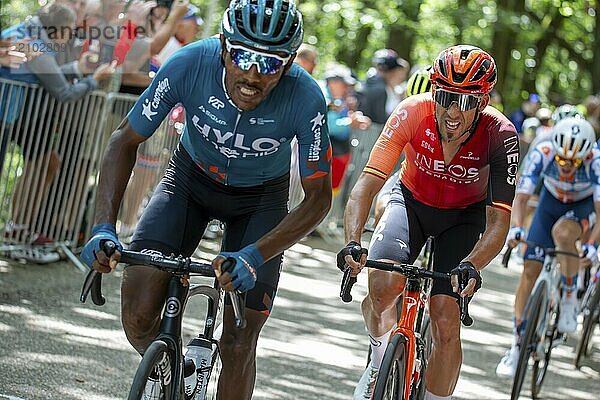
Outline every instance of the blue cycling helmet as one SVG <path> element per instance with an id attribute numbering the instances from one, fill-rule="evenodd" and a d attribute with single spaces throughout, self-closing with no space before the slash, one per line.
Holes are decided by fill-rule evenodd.
<path id="1" fill-rule="evenodd" d="M 302 42 L 303 36 L 302 17 L 293 0 L 232 0 L 224 13 L 222 21 L 222 29 L 224 37 L 233 42 L 238 42 L 256 48 L 274 52 L 284 52 L 288 54 L 295 53 Z"/>

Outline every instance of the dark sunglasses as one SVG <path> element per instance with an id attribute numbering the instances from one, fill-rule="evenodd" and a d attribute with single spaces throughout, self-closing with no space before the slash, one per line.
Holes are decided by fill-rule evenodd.
<path id="1" fill-rule="evenodd" d="M 452 92 L 442 89 L 434 89 L 434 101 L 444 108 L 449 108 L 455 102 L 461 111 L 468 111 L 478 106 L 481 99 L 481 96 Z"/>
<path id="2" fill-rule="evenodd" d="M 582 164 L 583 160 L 581 159 L 567 159 L 562 157 L 558 155 L 555 155 L 555 161 L 561 166 L 572 166 L 576 168 L 577 168 Z"/>
<path id="3" fill-rule="evenodd" d="M 251 50 L 239 45 L 232 44 L 229 40 L 225 40 L 226 48 L 230 55 L 232 62 L 239 68 L 245 71 L 251 70 L 252 65 L 256 65 L 260 74 L 273 75 L 279 72 L 282 67 L 290 60 L 291 56 L 283 58 L 276 55 L 259 52 L 255 50 Z"/>

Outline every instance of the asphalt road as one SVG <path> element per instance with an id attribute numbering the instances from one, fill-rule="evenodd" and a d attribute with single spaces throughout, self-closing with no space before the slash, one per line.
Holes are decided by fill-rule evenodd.
<path id="1" fill-rule="evenodd" d="M 108 301 L 102 308 L 77 302 L 83 275 L 67 262 L 41 266 L 0 260 L 0 399 L 61 399 L 109 400 L 125 398 L 139 358 L 125 339 L 119 319 L 119 272 L 104 279 L 104 291 Z M 319 400 L 349 399 L 364 366 L 368 342 L 360 313 L 360 301 L 366 292 L 366 274 L 362 274 L 354 290 L 354 302 L 343 304 L 338 296 L 340 274 L 334 266 L 334 251 L 337 245 L 327 245 L 320 240 L 308 239 L 288 250 L 274 310 L 259 341 L 257 378 L 254 399 Z M 508 399 L 512 382 L 495 377 L 495 366 L 510 343 L 513 293 L 521 266 L 514 264 L 506 271 L 495 261 L 483 273 L 484 286 L 472 303 L 471 312 L 476 324 L 463 330 L 464 365 L 453 399 Z M 571 336 L 566 343 L 555 349 L 541 397 L 545 399 L 600 399 L 600 333 L 596 330 L 593 355 L 578 372 L 572 365 L 577 335 Z M 200 303 L 193 301 L 187 307 L 185 333 L 189 336 L 198 328 Z M 207 243 L 203 255 L 208 258 L 216 252 L 216 243 Z M 529 379 L 522 393 L 522 398 L 529 398 Z"/>

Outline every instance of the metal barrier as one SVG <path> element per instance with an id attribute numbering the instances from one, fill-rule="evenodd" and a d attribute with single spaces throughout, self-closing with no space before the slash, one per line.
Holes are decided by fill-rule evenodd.
<path id="1" fill-rule="evenodd" d="M 92 207 L 100 161 L 109 136 L 121 122 L 135 101 L 137 96 L 98 92 L 93 92 L 77 102 L 61 103 L 40 87 L 19 82 L 0 80 L 0 229 L 0 252 L 7 253 L 14 258 L 36 259 L 41 262 L 57 261 L 53 258 L 59 248 L 78 268 L 86 269 L 73 253 L 91 227 L 93 211 Z M 175 123 L 170 119 L 140 148 L 139 159 L 150 159 L 153 172 L 151 178 L 144 181 L 145 193 L 155 186 L 160 168 L 164 169 L 168 157 L 178 140 Z M 140 206 L 136 196 L 131 196 L 130 192 L 140 187 L 132 184 L 129 193 L 128 204 L 130 209 Z"/>

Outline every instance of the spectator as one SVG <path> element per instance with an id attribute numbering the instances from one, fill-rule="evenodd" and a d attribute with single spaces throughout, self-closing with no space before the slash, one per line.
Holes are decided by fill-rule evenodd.
<path id="1" fill-rule="evenodd" d="M 298 64 L 310 74 L 312 75 L 316 66 L 318 62 L 318 53 L 315 47 L 309 44 L 302 43 L 299 48 L 296 55 L 294 62 Z"/>
<path id="2" fill-rule="evenodd" d="M 526 118 L 535 116 L 535 114 L 541 107 L 539 95 L 532 93 L 528 97 L 525 101 L 523 101 L 519 109 L 512 112 L 509 117 L 510 121 L 512 122 L 516 129 L 518 134 L 521 135 L 522 131 L 522 126 L 523 122 Z"/>
<path id="3" fill-rule="evenodd" d="M 342 187 L 344 175 L 351 158 L 351 148 L 350 141 L 352 128 L 367 129 L 372 122 L 359 111 L 353 111 L 350 104 L 355 104 L 354 98 L 353 87 L 356 81 L 348 67 L 335 63 L 328 66 L 324 75 L 325 81 L 324 93 L 328 108 L 327 122 L 333 154 L 332 163 L 332 182 L 333 194 L 336 195 Z"/>
<path id="4" fill-rule="evenodd" d="M 42 201 L 60 165 L 60 156 L 54 151 L 46 153 L 53 141 L 52 131 L 44 122 L 49 118 L 46 108 L 39 109 L 32 104 L 36 119 L 28 127 L 35 127 L 38 132 L 20 132 L 16 139 L 26 159 L 21 178 L 17 184 L 13 198 L 13 211 L 20 210 L 13 215 L 14 225 L 24 225 L 25 222 L 37 220 Z M 109 78 L 114 71 L 114 65 L 104 64 L 97 68 L 91 77 L 83 77 L 75 83 L 70 82 L 61 70 L 57 60 L 57 52 L 49 50 L 14 69 L 0 67 L 0 77 L 30 83 L 40 84 L 49 94 L 60 102 L 74 102 L 98 87 L 98 82 Z M 15 37 L 20 40 L 25 39 L 30 40 L 31 48 L 55 49 L 68 43 L 75 28 L 76 13 L 66 5 L 59 3 L 52 3 L 38 10 L 38 15 L 29 19 L 24 23 L 11 27 L 1 33 L 3 37 Z M 25 254 L 26 258 L 39 262 L 56 261 L 56 255 L 37 251 Z M 29 202 L 34 205 L 27 218 L 18 206 L 29 196 L 37 196 L 40 200 Z M 29 109 L 26 102 L 34 100 L 21 96 L 14 96 L 12 107 L 19 110 Z M 38 174 L 44 179 L 39 188 L 25 188 L 23 183 L 31 181 L 30 177 Z M 34 243 L 41 244 L 52 241 L 51 239 L 29 232 Z M 28 140 L 34 134 L 36 140 Z M 22 125 L 20 129 L 28 129 Z"/>
<path id="5" fill-rule="evenodd" d="M 182 47 L 197 40 L 199 29 L 203 22 L 202 18 L 198 16 L 199 9 L 192 5 L 188 5 L 188 9 L 186 13 L 179 21 L 176 26 L 174 34 L 160 52 L 159 54 L 152 58 L 150 66 L 151 74 L 150 76 L 153 77 L 152 73 L 157 72 L 160 66 L 176 51 Z"/>
<path id="6" fill-rule="evenodd" d="M 594 129 L 596 137 L 600 137 L 600 95 L 590 95 L 584 100 L 583 104 L 585 112 L 586 119 L 591 123 Z"/>
<path id="7" fill-rule="evenodd" d="M 402 100 L 404 89 L 401 85 L 406 79 L 410 68 L 409 62 L 399 57 L 395 51 L 391 49 L 382 49 L 375 52 L 373 59 L 373 64 L 375 68 L 375 73 L 367 79 L 360 100 L 359 109 L 374 122 L 383 125 L 398 103 Z"/>

